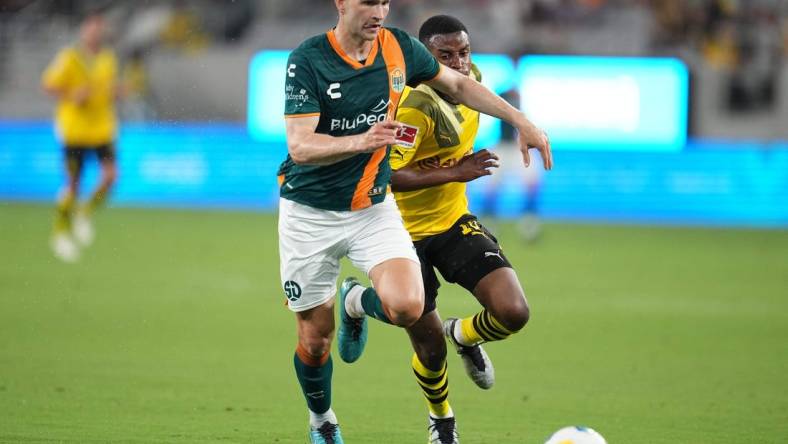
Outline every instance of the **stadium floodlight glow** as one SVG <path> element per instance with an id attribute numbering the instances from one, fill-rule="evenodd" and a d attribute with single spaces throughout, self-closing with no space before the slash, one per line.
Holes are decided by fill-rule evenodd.
<path id="1" fill-rule="evenodd" d="M 266 50 L 258 53 L 251 59 L 249 70 L 247 120 L 248 128 L 251 136 L 256 140 L 264 142 L 285 142 L 286 138 L 285 133 L 284 113 L 285 99 L 286 66 L 290 50 Z"/>
<path id="2" fill-rule="evenodd" d="M 533 122 L 548 132 L 553 149 L 622 151 L 679 151 L 686 145 L 689 77 L 686 65 L 678 59 L 659 58 L 566 56 L 525 56 L 519 60 L 521 108 Z"/>
<path id="3" fill-rule="evenodd" d="M 286 141 L 285 125 L 283 117 L 287 60 L 290 52 L 286 50 L 264 50 L 255 55 L 250 62 L 249 73 L 247 124 L 250 135 L 257 141 L 281 143 Z M 508 91 L 516 86 L 516 71 L 514 62 L 509 56 L 494 54 L 474 54 L 473 60 L 482 72 L 482 83 L 497 93 Z M 475 146 L 480 148 L 489 147 L 496 144 L 501 138 L 500 122 L 496 119 L 483 115 L 480 120 L 480 126 Z"/>

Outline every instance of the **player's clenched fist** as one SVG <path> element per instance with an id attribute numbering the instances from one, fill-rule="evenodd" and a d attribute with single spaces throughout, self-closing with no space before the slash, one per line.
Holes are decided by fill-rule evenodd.
<path id="1" fill-rule="evenodd" d="M 386 119 L 388 120 L 381 121 L 372 126 L 363 136 L 363 152 L 372 152 L 386 145 L 391 145 L 396 143 L 397 136 L 403 128 L 402 124 L 393 120 Z"/>

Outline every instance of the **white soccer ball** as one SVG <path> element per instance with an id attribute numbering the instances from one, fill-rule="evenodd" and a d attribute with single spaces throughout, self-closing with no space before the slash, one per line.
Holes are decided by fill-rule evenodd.
<path id="1" fill-rule="evenodd" d="M 552 435 L 545 444 L 607 444 L 606 440 L 598 433 L 591 428 L 578 426 L 569 426 L 559 430 Z"/>

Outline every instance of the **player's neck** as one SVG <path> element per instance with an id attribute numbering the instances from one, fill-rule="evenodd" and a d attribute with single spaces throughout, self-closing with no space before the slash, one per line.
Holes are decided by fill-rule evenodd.
<path id="1" fill-rule="evenodd" d="M 366 40 L 359 36 L 354 35 L 345 28 L 341 21 L 333 30 L 334 35 L 342 50 L 351 58 L 358 61 L 367 59 L 373 47 L 374 41 Z"/>
<path id="2" fill-rule="evenodd" d="M 80 48 L 87 54 L 93 56 L 97 55 L 100 52 L 101 48 L 101 44 L 91 44 L 84 42 L 80 42 Z"/>

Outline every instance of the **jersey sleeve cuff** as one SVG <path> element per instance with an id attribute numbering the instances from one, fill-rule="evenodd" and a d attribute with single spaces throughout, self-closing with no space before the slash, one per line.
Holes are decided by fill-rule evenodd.
<path id="1" fill-rule="evenodd" d="M 316 112 L 314 113 L 293 114 L 285 114 L 284 117 L 287 118 L 296 118 L 315 117 L 320 116 L 320 112 Z"/>

